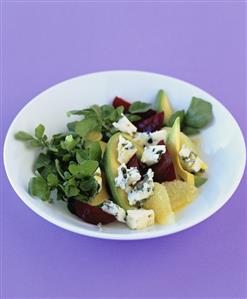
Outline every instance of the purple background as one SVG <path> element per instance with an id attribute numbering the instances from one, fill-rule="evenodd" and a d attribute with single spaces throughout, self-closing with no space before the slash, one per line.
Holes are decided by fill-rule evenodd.
<path id="1" fill-rule="evenodd" d="M 31 98 L 50 86 L 71 77 L 90 72 L 112 69 L 131 69 L 152 71 L 170 75 L 192 82 L 215 96 L 230 110 L 238 121 L 242 129 L 246 134 L 246 75 L 245 71 L 246 57 L 245 3 L 234 2 L 180 2 L 132 3 L 128 2 L 60 3 L 3 2 L 3 96 L 4 100 L 3 121 L 3 132 L 5 136 L 8 127 L 16 114 Z M 85 237 L 68 232 L 47 222 L 35 214 L 23 204 L 14 192 L 3 173 L 3 198 L 2 202 L 3 230 L 3 298 L 70 298 L 74 297 L 89 298 L 125 298 L 130 297 L 155 298 L 246 298 L 246 186 L 243 180 L 231 200 L 214 216 L 193 228 L 177 234 L 152 240 L 126 242 L 101 240 Z"/>

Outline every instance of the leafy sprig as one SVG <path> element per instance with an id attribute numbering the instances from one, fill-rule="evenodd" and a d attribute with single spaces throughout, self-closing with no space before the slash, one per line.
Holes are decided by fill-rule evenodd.
<path id="1" fill-rule="evenodd" d="M 38 197 L 44 201 L 51 201 L 53 197 L 58 200 L 62 199 L 64 200 L 72 197 L 76 197 L 80 200 L 86 201 L 95 196 L 99 189 L 99 185 L 95 179 L 95 173 L 101 160 L 102 153 L 99 142 L 86 141 L 80 136 L 76 134 L 72 135 L 71 133 L 65 134 L 56 134 L 49 140 L 45 134 L 45 127 L 39 124 L 35 129 L 34 136 L 27 132 L 21 131 L 17 132 L 15 136 L 17 140 L 23 141 L 34 147 L 39 147 L 43 150 L 38 156 L 34 164 L 34 168 L 35 176 L 29 181 L 28 188 L 30 195 Z"/>

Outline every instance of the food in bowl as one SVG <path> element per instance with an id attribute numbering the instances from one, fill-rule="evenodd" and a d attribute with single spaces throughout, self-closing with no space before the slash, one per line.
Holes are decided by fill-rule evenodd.
<path id="1" fill-rule="evenodd" d="M 138 101 L 132 103 L 117 96 L 110 105 L 94 105 L 86 109 L 69 111 L 68 116 L 79 115 L 83 118 L 67 124 L 68 131 L 55 134 L 50 140 L 45 134 L 45 127 L 40 123 L 35 129 L 34 136 L 27 132 L 20 131 L 15 134 L 16 139 L 27 142 L 30 147 L 40 148 L 40 152 L 34 164 L 34 175 L 28 183 L 28 192 L 33 196 L 51 203 L 55 200 L 66 201 L 69 211 L 89 223 L 105 225 L 115 220 L 124 223 L 131 229 L 143 229 L 155 224 L 167 225 L 175 221 L 176 212 L 185 207 L 197 197 L 199 187 L 207 181 L 207 165 L 202 159 L 199 147 L 191 135 L 198 135 L 200 130 L 209 124 L 213 118 L 212 105 L 205 100 L 193 97 L 187 111 L 173 111 L 172 106 L 165 91 L 159 90 L 154 104 Z"/>

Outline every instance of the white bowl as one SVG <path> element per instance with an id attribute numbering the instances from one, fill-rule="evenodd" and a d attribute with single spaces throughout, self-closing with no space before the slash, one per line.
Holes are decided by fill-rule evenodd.
<path id="1" fill-rule="evenodd" d="M 237 122 L 226 108 L 212 96 L 197 87 L 185 82 L 174 78 L 152 73 L 133 71 L 108 71 L 77 77 L 58 84 L 48 89 L 29 102 L 18 114 L 12 123 L 7 134 L 4 147 L 4 162 L 8 178 L 15 191 L 22 200 L 26 204 L 39 215 L 49 221 L 65 229 L 81 234 L 99 238 L 125 240 L 144 239 L 167 235 L 186 229 L 206 219 L 222 207 L 229 199 L 237 187 L 243 174 L 246 158 L 246 150 L 243 136 Z M 58 202 L 50 204 L 30 196 L 27 191 L 27 183 L 33 174 L 32 169 L 34 160 L 37 155 L 37 151 L 27 149 L 25 144 L 14 139 L 15 132 L 22 130 L 32 132 L 36 124 L 43 123 L 46 127 L 48 135 L 66 130 L 66 123 L 75 119 L 66 117 L 66 112 L 70 110 L 84 108 L 94 104 L 101 104 L 110 103 L 116 95 L 132 100 L 153 101 L 158 89 L 164 89 L 168 94 L 174 109 L 187 109 L 192 96 L 200 97 L 212 103 L 213 107 L 214 120 L 210 126 L 202 131 L 201 136 L 202 141 L 203 157 L 209 166 L 208 181 L 201 189 L 199 197 L 189 206 L 176 216 L 177 220 L 175 224 L 165 226 L 159 225 L 140 231 L 132 231 L 122 224 L 115 223 L 104 226 L 102 231 L 96 226 L 84 222 L 69 212 L 64 203 Z"/>

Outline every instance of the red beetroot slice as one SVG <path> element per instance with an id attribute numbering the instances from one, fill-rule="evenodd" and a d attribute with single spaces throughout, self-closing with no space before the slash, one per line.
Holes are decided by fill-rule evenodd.
<path id="1" fill-rule="evenodd" d="M 101 208 L 92 206 L 75 199 L 69 199 L 68 203 L 68 207 L 69 211 L 85 221 L 85 222 L 97 225 L 98 223 L 107 224 L 115 221 L 116 220 L 114 216 L 107 213 L 102 210 Z"/>
<path id="2" fill-rule="evenodd" d="M 163 154 L 162 154 L 160 159 L 159 162 L 151 166 L 152 169 L 154 173 L 154 181 L 157 182 L 161 183 L 167 181 L 172 181 L 176 179 L 176 176 L 174 166 L 172 161 L 171 156 L 167 149 L 166 148 L 166 152 Z M 165 145 L 164 141 L 161 141 L 157 144 L 160 145 Z"/>
<path id="3" fill-rule="evenodd" d="M 140 132 L 153 132 L 161 129 L 163 125 L 164 121 L 164 112 L 160 112 L 145 119 L 134 122 L 134 124 Z"/>
<path id="4" fill-rule="evenodd" d="M 124 108 L 124 112 L 127 113 L 128 113 L 130 105 L 132 105 L 129 102 L 119 97 L 115 97 L 115 99 L 113 101 L 113 106 L 116 108 L 120 106 L 123 106 Z"/>
<path id="5" fill-rule="evenodd" d="M 149 109 L 148 111 L 140 113 L 135 113 L 143 119 L 149 118 L 150 117 L 156 114 L 157 112 L 155 110 Z"/>

